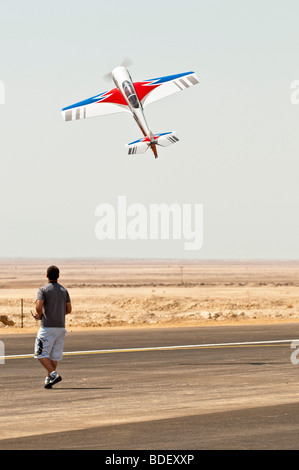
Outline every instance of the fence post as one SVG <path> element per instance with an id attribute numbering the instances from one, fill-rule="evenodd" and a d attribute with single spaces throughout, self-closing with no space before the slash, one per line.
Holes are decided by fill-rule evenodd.
<path id="1" fill-rule="evenodd" d="M 21 328 L 23 328 L 23 299 L 21 299 Z"/>

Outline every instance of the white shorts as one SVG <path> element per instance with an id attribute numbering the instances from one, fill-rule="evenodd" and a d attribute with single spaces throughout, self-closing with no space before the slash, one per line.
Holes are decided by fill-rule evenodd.
<path id="1" fill-rule="evenodd" d="M 35 352 L 34 357 L 39 359 L 44 358 L 49 358 L 54 361 L 61 361 L 63 356 L 63 352 L 64 342 L 66 332 L 65 328 L 45 327 L 40 327 L 36 338 L 35 347 Z"/>

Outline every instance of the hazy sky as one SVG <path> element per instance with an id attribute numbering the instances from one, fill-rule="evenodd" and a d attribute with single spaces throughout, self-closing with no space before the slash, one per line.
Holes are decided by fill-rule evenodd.
<path id="1" fill-rule="evenodd" d="M 0 185 L 1 207 L 0 257 L 132 257 L 268 259 L 299 259 L 299 106 L 291 103 L 291 83 L 299 78 L 299 1 L 251 0 L 190 0 L 186 3 L 170 0 L 143 2 L 135 0 L 102 2 L 93 0 L 78 1 L 2 0 L 0 12 L 0 80 L 5 84 L 5 104 L 0 104 L 1 137 L 0 142 Z M 154 132 L 177 131 L 181 142 L 160 151 L 156 161 L 150 152 L 139 156 L 128 156 L 124 145 L 141 137 L 140 131 L 130 114 L 119 114 L 65 123 L 60 114 L 61 108 L 104 91 L 113 86 L 102 77 L 122 62 L 126 56 L 134 62 L 129 71 L 135 81 L 193 70 L 197 73 L 201 84 L 149 105 L 145 110 L 148 123 Z M 97 205 L 106 203 L 117 207 L 118 196 L 125 196 L 128 204 L 141 204 L 147 209 L 150 204 L 203 204 L 203 244 L 201 250 L 185 251 L 183 240 L 98 240 L 95 234 Z"/>

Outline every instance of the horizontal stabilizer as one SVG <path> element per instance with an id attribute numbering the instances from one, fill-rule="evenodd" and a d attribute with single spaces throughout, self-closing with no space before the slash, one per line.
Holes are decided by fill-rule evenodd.
<path id="1" fill-rule="evenodd" d="M 149 143 L 147 142 L 143 142 L 142 140 L 144 139 L 140 139 L 140 140 L 133 143 L 127 144 L 126 146 L 128 149 L 128 154 L 130 155 L 137 154 L 141 154 L 146 152 L 149 147 Z"/>
<path id="2" fill-rule="evenodd" d="M 177 138 L 176 132 L 168 132 L 166 133 L 161 134 L 157 134 L 153 137 L 155 137 L 155 143 L 160 146 L 165 147 L 170 145 L 179 141 L 178 136 Z"/>
<path id="3" fill-rule="evenodd" d="M 154 134 L 151 140 L 149 137 L 144 137 L 128 144 L 126 146 L 128 149 L 128 153 L 129 155 L 145 153 L 151 145 L 156 145 L 166 147 L 170 145 L 179 141 L 178 136 L 177 138 L 176 132 L 166 132 L 168 133 Z"/>

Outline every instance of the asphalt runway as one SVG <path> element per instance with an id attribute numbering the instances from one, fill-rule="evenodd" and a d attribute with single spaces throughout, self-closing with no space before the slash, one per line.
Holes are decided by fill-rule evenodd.
<path id="1" fill-rule="evenodd" d="M 299 324 L 281 324 L 276 325 L 196 327 L 184 328 L 114 329 L 67 333 L 65 344 L 65 356 L 58 369 L 64 380 L 49 390 L 43 388 L 44 370 L 37 360 L 32 358 L 35 334 L 0 335 L 5 347 L 5 363 L 0 365 L 0 388 L 1 398 L 0 421 L 0 450 L 28 449 L 57 450 L 144 450 L 289 449 L 299 449 L 299 366 L 295 349 L 291 347 L 291 342 L 299 336 Z"/>

